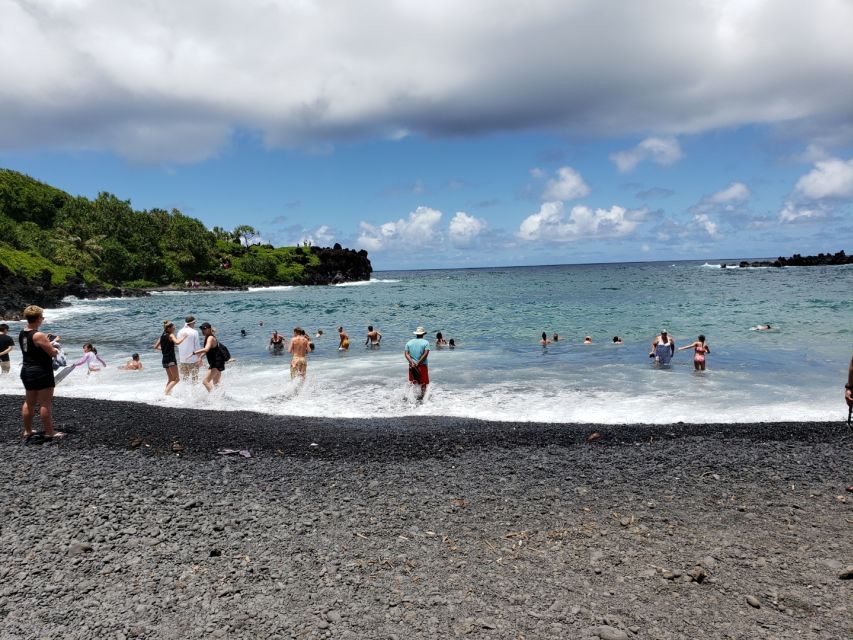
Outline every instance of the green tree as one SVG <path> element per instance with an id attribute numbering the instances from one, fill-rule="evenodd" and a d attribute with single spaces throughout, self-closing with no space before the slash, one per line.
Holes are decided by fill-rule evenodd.
<path id="1" fill-rule="evenodd" d="M 246 251 L 248 251 L 250 241 L 260 235 L 259 231 L 249 225 L 238 225 L 233 232 L 234 237 L 242 240 Z"/>

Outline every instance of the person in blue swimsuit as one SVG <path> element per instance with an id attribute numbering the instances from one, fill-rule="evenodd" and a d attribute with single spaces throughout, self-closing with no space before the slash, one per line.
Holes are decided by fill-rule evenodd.
<path id="1" fill-rule="evenodd" d="M 668 365 L 676 349 L 674 339 L 668 333 L 666 329 L 662 329 L 652 342 L 649 357 L 654 358 L 656 363 L 662 365 Z"/>

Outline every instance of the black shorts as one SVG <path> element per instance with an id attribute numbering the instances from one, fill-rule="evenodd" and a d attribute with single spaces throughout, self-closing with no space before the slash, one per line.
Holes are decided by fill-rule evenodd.
<path id="1" fill-rule="evenodd" d="M 26 390 L 31 391 L 37 391 L 55 387 L 55 383 L 54 374 L 52 369 L 47 371 L 40 368 L 23 367 L 21 371 L 21 379 Z"/>
<path id="2" fill-rule="evenodd" d="M 171 367 L 176 367 L 178 363 L 174 362 L 163 362 L 162 365 L 164 369 L 167 369 Z"/>

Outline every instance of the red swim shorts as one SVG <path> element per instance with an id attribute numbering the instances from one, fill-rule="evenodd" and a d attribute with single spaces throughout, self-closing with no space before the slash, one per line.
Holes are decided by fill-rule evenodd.
<path id="1" fill-rule="evenodd" d="M 409 381 L 413 384 L 419 384 L 424 385 L 429 384 L 430 380 L 429 379 L 428 366 L 423 364 L 417 366 L 419 374 L 419 379 L 415 379 L 412 373 L 412 369 L 413 368 L 409 367 L 408 376 Z"/>

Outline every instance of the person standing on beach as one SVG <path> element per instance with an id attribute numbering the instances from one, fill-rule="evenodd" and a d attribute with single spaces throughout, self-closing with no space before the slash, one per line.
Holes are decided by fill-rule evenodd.
<path id="1" fill-rule="evenodd" d="M 662 329 L 659 335 L 655 337 L 651 344 L 649 358 L 655 358 L 655 362 L 662 365 L 668 365 L 676 349 L 674 339 L 668 333 L 666 329 Z"/>
<path id="2" fill-rule="evenodd" d="M 853 408 L 853 356 L 851 359 L 848 370 L 848 377 L 847 382 L 845 385 L 845 400 L 849 408 Z"/>
<path id="3" fill-rule="evenodd" d="M 163 322 L 163 332 L 151 347 L 157 350 L 160 350 L 162 354 L 162 365 L 167 374 L 167 383 L 165 387 L 165 395 L 170 395 L 173 389 L 180 381 L 175 350 L 175 346 L 181 344 L 186 338 L 177 339 L 175 336 L 175 326 L 173 322 L 167 320 Z"/>
<path id="4" fill-rule="evenodd" d="M 304 380 L 307 373 L 307 354 L 311 345 L 305 331 L 298 327 L 293 329 L 293 336 L 288 347 L 288 352 L 292 354 L 292 358 L 290 366 L 290 374 L 292 379 L 298 376 Z"/>
<path id="5" fill-rule="evenodd" d="M 382 334 L 371 325 L 369 325 L 367 334 L 365 344 L 373 348 L 378 348 L 380 345 Z"/>
<path id="6" fill-rule="evenodd" d="M 180 377 L 185 383 L 188 379 L 192 384 L 198 384 L 200 358 L 193 353 L 200 348 L 200 340 L 198 332 L 195 328 L 196 320 L 193 315 L 187 315 L 185 319 L 185 326 L 177 333 L 178 343 L 178 349 Z"/>
<path id="7" fill-rule="evenodd" d="M 694 369 L 697 371 L 705 371 L 705 355 L 711 352 L 709 347 L 705 342 L 705 335 L 699 335 L 697 341 L 689 345 L 679 348 L 678 351 L 694 348 Z"/>
<path id="8" fill-rule="evenodd" d="M 404 354 L 409 366 L 408 377 L 409 382 L 414 385 L 420 384 L 419 402 L 423 400 L 426 392 L 427 386 L 430 383 L 428 365 L 429 343 L 424 337 L 426 330 L 420 325 L 414 332 L 415 338 L 409 340 L 405 345 Z"/>
<path id="9" fill-rule="evenodd" d="M 4 323 L 0 325 L 0 374 L 5 375 L 9 374 L 11 369 L 10 354 L 14 347 L 14 341 L 11 337 L 7 335 L 9 327 Z"/>
<path id="10" fill-rule="evenodd" d="M 200 325 L 200 329 L 204 338 L 204 345 L 201 349 L 194 351 L 195 355 L 200 356 L 206 355 L 208 363 L 208 371 L 202 383 L 209 393 L 219 384 L 222 372 L 225 368 L 225 358 L 219 346 L 219 342 L 215 336 L 215 331 L 210 323 L 205 322 Z"/>
<path id="11" fill-rule="evenodd" d="M 22 405 L 23 433 L 24 439 L 28 439 L 33 435 L 32 426 L 36 405 L 39 405 L 39 415 L 44 427 L 43 437 L 47 440 L 64 436 L 63 432 L 55 431 L 53 423 L 52 403 L 55 386 L 52 360 L 58 351 L 49 342 L 46 334 L 39 330 L 44 320 L 43 309 L 35 305 L 30 305 L 22 312 L 28 325 L 19 333 L 19 345 L 23 355 L 23 361 L 20 375 L 25 389 L 25 398 Z"/>

